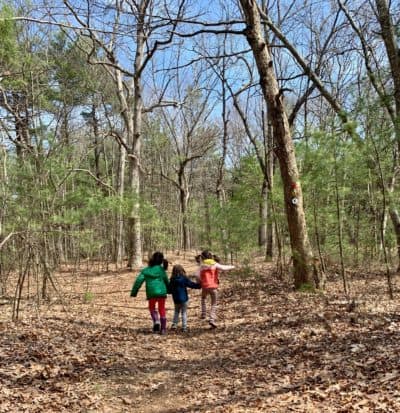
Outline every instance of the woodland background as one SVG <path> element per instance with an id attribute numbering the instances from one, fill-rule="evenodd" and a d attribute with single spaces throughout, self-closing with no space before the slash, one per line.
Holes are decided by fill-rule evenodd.
<path id="1" fill-rule="evenodd" d="M 48 1 L 0 1 L 0 378 L 0 412 L 30 411 L 129 412 L 309 412 L 399 412 L 398 326 L 399 318 L 397 278 L 400 251 L 399 178 L 400 132 L 400 2 L 387 0 L 241 1 L 148 0 Z M 154 250 L 164 251 L 171 264 L 182 263 L 191 274 L 195 267 L 193 256 L 206 247 L 238 268 L 221 280 L 220 328 L 212 332 L 197 319 L 198 296 L 193 292 L 189 314 L 190 334 L 151 335 L 144 295 L 132 303 L 128 293 L 134 276 Z"/>
<path id="2" fill-rule="evenodd" d="M 2 292 L 6 292 L 8 276 L 17 270 L 21 281 L 32 275 L 38 278 L 44 296 L 48 279 L 60 263 L 78 263 L 84 260 L 103 262 L 132 267 L 142 265 L 142 257 L 154 250 L 184 250 L 207 247 L 216 251 L 226 260 L 232 257 L 250 262 L 252 253 L 261 253 L 267 260 L 276 259 L 280 268 L 296 263 L 314 258 L 321 269 L 338 264 L 346 290 L 346 267 L 384 265 L 390 286 L 390 272 L 397 267 L 400 238 L 400 221 L 397 209 L 398 200 L 400 84 L 398 2 L 287 1 L 277 2 L 222 2 L 146 1 L 122 1 L 79 4 L 72 2 L 3 2 L 1 9 L 1 148 L 0 277 Z M 255 36 L 249 10 L 257 16 L 277 87 L 271 99 L 265 91 L 262 64 L 251 42 Z M 287 153 L 276 122 L 274 101 L 284 101 Z M 294 213 L 303 214 L 303 203 L 305 216 L 296 228 L 289 216 Z M 304 283 L 314 281 L 307 273 Z"/>

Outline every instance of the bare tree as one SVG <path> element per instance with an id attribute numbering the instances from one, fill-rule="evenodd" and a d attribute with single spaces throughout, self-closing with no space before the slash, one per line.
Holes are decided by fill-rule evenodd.
<path id="1" fill-rule="evenodd" d="M 182 248 L 186 250 L 191 247 L 188 217 L 187 214 L 189 201 L 191 194 L 191 183 L 193 171 L 190 167 L 194 161 L 205 156 L 214 145 L 218 132 L 215 126 L 207 124 L 212 113 L 214 105 L 210 98 L 214 87 L 215 79 L 204 74 L 204 68 L 193 66 L 191 71 L 187 71 L 186 76 L 182 73 L 177 73 L 175 78 L 176 82 L 177 99 L 183 103 L 176 108 L 162 108 L 164 131 L 172 142 L 173 154 L 171 161 L 176 176 L 167 175 L 160 159 L 162 176 L 171 182 L 178 189 L 181 220 Z"/>
<path id="2" fill-rule="evenodd" d="M 146 70 L 157 51 L 172 43 L 175 29 L 182 18 L 185 10 L 185 0 L 177 1 L 174 8 L 168 3 L 149 0 L 143 0 L 136 2 L 131 0 L 123 1 L 117 0 L 113 5 L 108 2 L 87 3 L 87 8 L 78 7 L 72 2 L 65 0 L 64 3 L 82 29 L 82 34 L 87 36 L 91 41 L 92 47 L 88 54 L 88 62 L 95 65 L 101 65 L 106 69 L 114 83 L 120 106 L 120 111 L 124 125 L 124 135 L 116 134 L 118 142 L 125 148 L 129 162 L 128 180 L 127 187 L 132 197 L 133 201 L 128 220 L 128 267 L 136 267 L 142 264 L 142 254 L 140 212 L 140 173 L 141 169 L 140 158 L 143 113 L 149 110 L 143 102 L 143 80 Z M 96 27 L 96 16 L 100 12 L 103 16 L 104 27 Z M 152 102 L 152 109 L 156 107 L 157 103 Z"/>
<path id="3" fill-rule="evenodd" d="M 246 38 L 252 49 L 260 77 L 260 83 L 271 119 L 274 137 L 276 143 L 275 152 L 279 162 L 281 175 L 284 187 L 284 198 L 291 244 L 294 269 L 294 278 L 296 289 L 305 284 L 314 285 L 312 266 L 312 251 L 309 241 L 303 205 L 303 197 L 289 122 L 285 111 L 283 95 L 279 87 L 274 69 L 274 65 L 268 41 L 263 34 L 259 10 L 257 2 L 253 0 L 240 0 L 247 26 L 245 32 Z"/>

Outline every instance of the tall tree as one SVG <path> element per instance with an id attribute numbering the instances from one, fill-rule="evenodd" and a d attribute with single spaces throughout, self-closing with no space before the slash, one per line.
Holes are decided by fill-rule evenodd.
<path id="1" fill-rule="evenodd" d="M 190 86 L 185 82 L 181 83 L 177 82 L 176 88 L 179 94 L 178 99 L 184 103 L 173 109 L 163 109 L 163 124 L 167 135 L 171 140 L 173 151 L 172 159 L 168 160 L 173 164 L 176 176 L 169 176 L 162 171 L 162 176 L 172 182 L 179 191 L 179 203 L 181 219 L 182 249 L 187 250 L 191 247 L 188 214 L 188 205 L 191 194 L 192 164 L 197 160 L 205 156 L 214 145 L 217 132 L 213 125 L 206 126 L 213 107 L 210 96 L 214 86 L 212 79 L 205 81 L 204 71 L 194 69 L 189 76 L 192 82 Z M 175 78 L 180 80 L 180 75 Z"/>
<path id="2" fill-rule="evenodd" d="M 126 149 L 129 162 L 128 179 L 127 185 L 131 194 L 132 204 L 127 223 L 128 241 L 128 267 L 136 267 L 142 264 L 142 241 L 140 217 L 140 178 L 141 166 L 140 161 L 142 126 L 142 116 L 146 109 L 143 98 L 143 79 L 146 71 L 157 51 L 172 43 L 175 29 L 184 14 L 185 8 L 185 0 L 178 1 L 174 5 L 160 1 L 144 0 L 137 2 L 131 0 L 125 1 L 117 1 L 112 6 L 108 1 L 92 4 L 84 11 L 73 3 L 65 0 L 64 3 L 91 40 L 93 45 L 92 51 L 88 56 L 89 63 L 102 65 L 108 72 L 114 83 L 120 106 L 120 111 L 124 125 L 124 136 L 118 135 L 118 142 Z M 103 28 L 96 27 L 95 16 L 99 12 L 105 16 Z M 99 49 L 103 52 L 102 59 L 92 52 Z M 125 50 L 125 40 L 130 43 L 128 50 Z"/>
<path id="3" fill-rule="evenodd" d="M 275 153 L 279 162 L 281 175 L 284 187 L 284 198 L 291 244 L 294 270 L 294 279 L 295 287 L 299 289 L 304 283 L 314 285 L 312 262 L 312 252 L 308 237 L 307 229 L 303 205 L 303 197 L 289 122 L 285 111 L 283 95 L 279 87 L 274 69 L 274 65 L 268 41 L 263 34 L 258 5 L 255 0 L 240 0 L 241 5 L 247 26 L 245 32 L 247 40 L 252 49 L 260 77 L 260 85 L 270 114 L 274 136 L 276 144 Z"/>
<path id="4" fill-rule="evenodd" d="M 341 0 L 338 0 L 338 5 L 345 15 L 352 29 L 356 34 L 360 44 L 361 51 L 365 65 L 367 76 L 383 108 L 386 112 L 393 126 L 394 136 L 392 168 L 391 176 L 386 180 L 381 180 L 383 186 L 382 190 L 386 192 L 389 213 L 397 239 L 398 263 L 398 268 L 400 268 L 400 216 L 393 198 L 393 193 L 397 183 L 397 177 L 399 168 L 400 148 L 400 52 L 396 36 L 396 32 L 389 6 L 386 0 L 375 0 L 377 22 L 380 28 L 379 33 L 383 43 L 387 59 L 382 60 L 377 57 L 377 53 L 371 46 L 371 42 L 375 39 L 368 39 L 366 33 L 355 20 L 351 12 Z M 386 66 L 388 63 L 391 81 L 388 87 L 386 80 L 387 74 Z M 381 171 L 377 167 L 377 174 L 380 175 Z M 388 211 L 383 211 L 384 217 Z M 363 24 L 371 24 L 369 21 Z M 375 34 L 372 35 L 376 38 Z"/>

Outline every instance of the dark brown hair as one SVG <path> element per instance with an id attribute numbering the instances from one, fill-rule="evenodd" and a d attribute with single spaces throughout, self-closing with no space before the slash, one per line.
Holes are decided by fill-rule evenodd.
<path id="1" fill-rule="evenodd" d="M 164 263 L 164 258 L 163 253 L 157 251 L 156 253 L 155 251 L 149 261 L 149 266 L 152 267 L 158 265 L 163 265 Z"/>
<path id="2" fill-rule="evenodd" d="M 213 257 L 212 253 L 210 251 L 206 250 L 205 250 L 201 252 L 201 258 L 204 259 L 212 259 Z"/>
<path id="3" fill-rule="evenodd" d="M 180 275 L 182 275 L 186 276 L 186 272 L 181 264 L 177 264 L 173 266 L 171 278 L 174 278 Z"/>
<path id="4" fill-rule="evenodd" d="M 220 262 L 220 258 L 216 255 L 211 253 L 210 251 L 206 250 L 205 250 L 200 254 L 201 255 L 196 257 L 196 261 L 197 261 L 197 257 L 199 257 L 199 259 L 213 259 L 217 262 L 219 263 Z"/>

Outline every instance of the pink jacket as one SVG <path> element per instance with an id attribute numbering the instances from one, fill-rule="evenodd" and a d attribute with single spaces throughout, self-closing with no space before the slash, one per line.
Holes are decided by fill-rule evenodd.
<path id="1" fill-rule="evenodd" d="M 218 288 L 219 282 L 218 276 L 219 274 L 219 270 L 225 271 L 230 270 L 236 268 L 232 265 L 223 265 L 218 263 L 212 259 L 207 259 L 202 261 L 198 271 L 197 276 L 200 280 L 202 288 L 210 289 L 214 289 Z"/>

